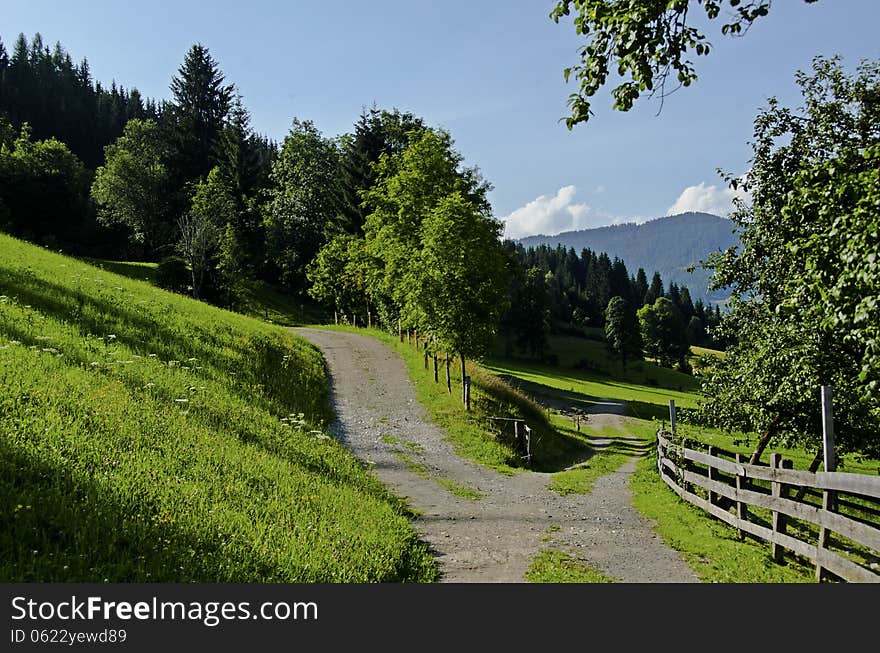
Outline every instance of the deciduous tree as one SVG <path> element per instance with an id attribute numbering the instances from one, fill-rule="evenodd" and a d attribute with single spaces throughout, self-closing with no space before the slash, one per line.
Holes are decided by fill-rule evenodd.
<path id="1" fill-rule="evenodd" d="M 609 74 L 615 71 L 628 79 L 611 90 L 615 109 L 627 111 L 643 93 L 658 94 L 661 99 L 677 87 L 691 85 L 698 77 L 690 55 L 704 56 L 710 53 L 712 46 L 706 35 L 693 25 L 692 8 L 699 6 L 710 21 L 719 18 L 728 7 L 732 12 L 720 28 L 723 34 L 739 35 L 745 33 L 752 23 L 769 12 L 773 0 L 612 0 L 560 0 L 549 14 L 555 22 L 574 14 L 573 23 L 577 34 L 586 37 L 587 43 L 579 49 L 579 62 L 563 71 L 567 82 L 573 77 L 579 84 L 578 91 L 570 95 L 568 101 L 570 114 L 564 119 L 569 129 L 579 123 L 587 122 L 592 114 L 590 99 L 606 84 Z M 671 75 L 674 88 L 666 87 Z M 810 4 L 818 0 L 803 0 Z"/>

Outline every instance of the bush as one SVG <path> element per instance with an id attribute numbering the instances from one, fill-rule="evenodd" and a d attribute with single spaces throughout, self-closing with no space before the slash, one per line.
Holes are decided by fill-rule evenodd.
<path id="1" fill-rule="evenodd" d="M 189 270 L 185 262 L 182 258 L 175 256 L 167 256 L 158 263 L 156 274 L 156 282 L 160 287 L 177 292 L 181 292 L 186 290 L 190 279 Z"/>

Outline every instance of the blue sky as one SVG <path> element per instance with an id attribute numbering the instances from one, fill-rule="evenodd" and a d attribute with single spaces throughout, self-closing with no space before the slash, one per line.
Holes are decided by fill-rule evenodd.
<path id="1" fill-rule="evenodd" d="M 88 57 L 94 77 L 108 85 L 111 79 L 157 99 L 169 97 L 168 85 L 189 46 L 199 41 L 208 47 L 229 81 L 236 84 L 259 132 L 281 141 L 295 117 L 312 120 L 329 137 L 349 131 L 363 107 L 397 108 L 421 115 L 429 124 L 449 129 L 468 165 L 477 165 L 494 187 L 490 196 L 496 216 L 508 220 L 508 235 L 519 236 L 652 218 L 687 209 L 724 213 L 731 199 L 715 169 L 739 174 L 747 170 L 752 122 L 758 110 L 774 95 L 790 106 L 799 103 L 793 73 L 809 68 L 813 56 L 841 54 L 850 70 L 863 58 L 880 59 L 880 3 L 875 0 L 824 0 L 808 5 L 799 0 L 776 0 L 769 16 L 754 25 L 745 38 L 722 37 L 719 20 L 706 25 L 714 49 L 710 56 L 697 58 L 698 83 L 667 98 L 659 117 L 657 101 L 641 102 L 629 114 L 612 111 L 607 92 L 594 99 L 595 117 L 570 131 L 558 120 L 566 114 L 565 97 L 576 88 L 563 81 L 562 69 L 575 62 L 579 41 L 570 22 L 555 24 L 548 15 L 555 2 L 518 0 L 325 2 L 321 1 L 198 2 L 155 0 L 149 3 L 17 0 L 4 3 L 0 35 L 9 50 L 17 34 L 40 32 L 48 45 L 60 41 L 76 61 Z"/>

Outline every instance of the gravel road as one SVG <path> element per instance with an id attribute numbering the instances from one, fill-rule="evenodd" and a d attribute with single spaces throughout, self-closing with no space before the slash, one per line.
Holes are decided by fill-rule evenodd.
<path id="1" fill-rule="evenodd" d="M 525 471 L 509 477 L 457 456 L 441 430 L 432 424 L 417 398 L 400 355 L 372 337 L 350 333 L 301 328 L 294 331 L 320 347 L 331 374 L 332 395 L 338 420 L 333 425 L 334 434 L 359 458 L 369 462 L 380 480 L 421 514 L 412 523 L 432 549 L 442 569 L 442 582 L 521 582 L 535 555 L 544 547 L 557 548 L 598 567 L 605 574 L 626 583 L 698 582 L 698 578 L 678 553 L 665 546 L 648 521 L 632 508 L 628 479 L 635 468 L 636 458 L 614 473 L 598 479 L 591 494 L 561 496 L 547 489 L 551 475 Z M 623 424 L 622 405 L 608 402 L 594 415 L 597 424 Z M 479 500 L 454 495 L 447 487 L 470 489 L 479 493 Z"/>

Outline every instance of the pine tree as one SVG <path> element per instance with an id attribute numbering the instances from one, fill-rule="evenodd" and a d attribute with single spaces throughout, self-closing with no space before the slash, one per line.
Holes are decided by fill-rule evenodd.
<path id="1" fill-rule="evenodd" d="M 665 296 L 664 286 L 659 272 L 655 272 L 652 278 L 651 284 L 643 300 L 643 305 L 653 305 L 658 298 Z"/>
<path id="2" fill-rule="evenodd" d="M 222 131 L 230 109 L 233 95 L 233 86 L 224 84 L 225 77 L 205 46 L 197 43 L 191 47 L 170 86 L 174 98 L 171 131 L 171 139 L 176 149 L 176 171 L 183 182 L 191 182 L 205 177 L 218 161 L 218 147 Z"/>
<path id="3" fill-rule="evenodd" d="M 635 283 L 635 297 L 637 301 L 637 307 L 640 308 L 644 303 L 649 288 L 645 271 L 644 269 L 640 267 L 637 272 Z"/>

